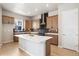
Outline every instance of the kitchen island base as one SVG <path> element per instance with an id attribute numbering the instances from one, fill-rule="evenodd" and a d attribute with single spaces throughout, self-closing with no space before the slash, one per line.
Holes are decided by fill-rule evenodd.
<path id="1" fill-rule="evenodd" d="M 42 36 L 34 35 L 36 36 L 31 36 L 24 34 L 26 35 L 17 35 L 19 38 L 19 48 L 23 50 L 25 52 L 32 56 L 44 56 L 48 55 L 47 52 L 48 49 L 46 49 L 47 44 L 46 43 L 47 40 L 51 38 L 52 37 L 46 36 Z"/>

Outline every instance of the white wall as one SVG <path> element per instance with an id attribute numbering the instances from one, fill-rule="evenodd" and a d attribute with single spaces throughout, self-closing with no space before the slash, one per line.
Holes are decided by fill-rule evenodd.
<path id="1" fill-rule="evenodd" d="M 67 10 L 77 8 L 79 8 L 79 3 L 63 3 L 58 5 L 58 10 Z"/>
<path id="2" fill-rule="evenodd" d="M 36 20 L 33 20 L 32 26 L 33 24 L 33 29 L 37 29 L 40 28 L 40 19 Z"/>
<path id="3" fill-rule="evenodd" d="M 41 19 L 41 14 L 39 15 L 37 15 L 33 17 L 33 20 L 36 20 Z"/>
<path id="4" fill-rule="evenodd" d="M 63 16 L 61 14 L 62 11 L 70 10 L 78 8 L 79 10 L 79 4 L 75 3 L 67 3 L 69 4 L 66 3 L 64 4 L 60 4 L 58 7 L 58 23 L 59 27 L 58 25 L 59 35 L 59 42 L 58 40 L 59 45 L 58 43 L 59 47 L 62 47 L 62 20 L 65 20 L 61 18 L 63 18 Z M 79 38 L 78 35 L 79 37 L 78 33 L 76 36 Z M 78 14 L 78 16 L 79 16 L 79 15 Z M 79 39 L 78 38 L 78 40 L 79 40 Z M 79 43 L 79 42 L 78 41 L 78 43 Z"/>
<path id="5" fill-rule="evenodd" d="M 2 33 L 3 31 L 2 36 L 2 43 L 14 42 L 13 41 L 13 32 L 14 24 L 2 24 L 2 29 L 3 27 Z"/>
<path id="6" fill-rule="evenodd" d="M 58 10 L 54 11 L 48 12 L 48 16 L 51 16 L 58 15 Z"/>
<path id="7" fill-rule="evenodd" d="M 2 9 L 0 5 L 0 46 L 1 46 L 2 34 Z"/>
<path id="8" fill-rule="evenodd" d="M 40 28 L 40 23 L 41 15 L 37 15 L 33 17 L 32 20 L 32 25 L 33 29 L 37 29 Z"/>

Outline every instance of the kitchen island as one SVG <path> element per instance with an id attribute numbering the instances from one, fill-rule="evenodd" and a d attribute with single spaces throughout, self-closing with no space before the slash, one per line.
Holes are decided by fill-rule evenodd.
<path id="1" fill-rule="evenodd" d="M 46 42 L 47 40 L 52 38 L 53 37 L 46 36 L 42 36 L 30 34 L 19 34 L 21 35 L 16 35 L 14 36 L 19 37 L 19 48 L 21 49 L 30 55 L 35 56 L 43 56 L 47 55 L 46 52 L 47 54 L 46 49 Z"/>

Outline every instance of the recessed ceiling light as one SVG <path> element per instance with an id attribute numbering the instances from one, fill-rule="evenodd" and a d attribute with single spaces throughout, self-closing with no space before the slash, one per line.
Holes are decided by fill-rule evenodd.
<path id="1" fill-rule="evenodd" d="M 47 7 L 50 5 L 46 4 L 46 8 Z"/>

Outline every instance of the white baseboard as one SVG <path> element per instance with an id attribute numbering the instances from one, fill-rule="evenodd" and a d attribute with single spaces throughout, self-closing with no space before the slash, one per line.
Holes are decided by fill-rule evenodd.
<path id="1" fill-rule="evenodd" d="M 20 47 L 18 48 L 22 50 L 31 56 L 35 56 L 34 55 L 24 49 Z"/>
<path id="2" fill-rule="evenodd" d="M 58 46 L 60 48 L 64 48 L 62 46 Z"/>
<path id="3" fill-rule="evenodd" d="M 78 52 L 79 52 L 79 50 L 75 50 Z"/>
<path id="4" fill-rule="evenodd" d="M 62 48 L 63 48 L 65 47 L 59 46 L 57 47 Z M 75 50 L 73 51 L 79 52 L 79 50 Z M 70 49 L 68 50 L 72 50 L 74 49 Z M 67 49 L 69 48 L 64 48 Z"/>

